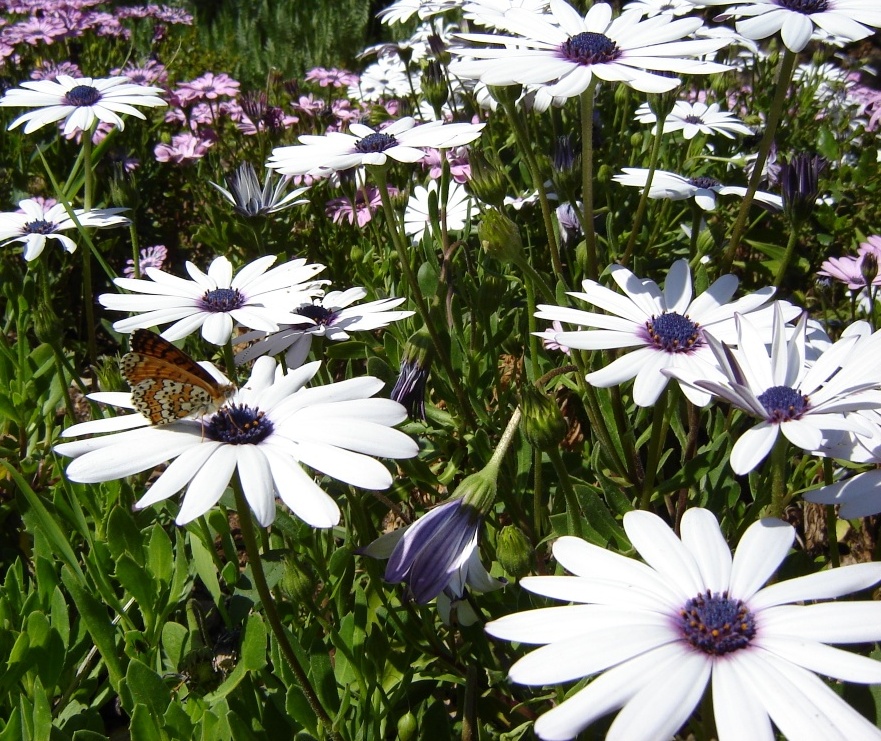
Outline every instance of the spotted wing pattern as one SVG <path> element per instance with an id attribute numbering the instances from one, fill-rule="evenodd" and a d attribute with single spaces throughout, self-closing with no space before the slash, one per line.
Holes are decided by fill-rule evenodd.
<path id="1" fill-rule="evenodd" d="M 229 384 L 220 384 L 188 355 L 160 336 L 147 330 L 139 329 L 134 332 L 131 339 L 131 351 L 121 359 L 121 372 L 131 387 L 132 401 L 136 409 L 155 425 L 163 425 L 184 417 L 209 413 L 226 402 L 235 391 L 235 387 Z"/>

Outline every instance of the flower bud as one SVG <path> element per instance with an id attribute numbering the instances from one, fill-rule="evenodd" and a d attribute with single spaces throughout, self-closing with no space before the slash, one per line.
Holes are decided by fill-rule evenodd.
<path id="1" fill-rule="evenodd" d="M 507 189 L 503 174 L 493 165 L 487 159 L 479 150 L 473 150 L 469 153 L 470 179 L 465 183 L 466 190 L 478 199 L 497 208 L 502 208 Z"/>
<path id="2" fill-rule="evenodd" d="M 860 269 L 867 286 L 871 286 L 878 274 L 878 260 L 875 254 L 868 251 L 863 253 L 860 262 Z"/>
<path id="3" fill-rule="evenodd" d="M 507 525 L 499 533 L 496 546 L 497 559 L 505 571 L 516 579 L 520 579 L 531 571 L 534 549 L 522 531 L 514 525 Z"/>
<path id="4" fill-rule="evenodd" d="M 292 554 L 285 558 L 283 566 L 283 572 L 278 584 L 281 591 L 291 602 L 298 603 L 310 600 L 314 592 L 314 584 L 312 575 L 304 571 L 297 562 Z"/>
<path id="5" fill-rule="evenodd" d="M 522 92 L 522 85 L 504 85 L 502 86 L 488 86 L 488 90 L 493 99 L 502 105 L 516 103 Z"/>
<path id="6" fill-rule="evenodd" d="M 406 407 L 410 419 L 426 420 L 425 407 L 425 390 L 433 359 L 434 349 L 429 333 L 424 328 L 418 332 L 412 335 L 405 346 L 401 362 L 399 375 L 395 385 L 390 394 L 390 398 Z"/>
<path id="7" fill-rule="evenodd" d="M 489 255 L 502 262 L 515 262 L 522 258 L 522 242 L 517 225 L 500 211 L 491 208 L 484 215 L 478 226 L 478 237 L 483 248 Z"/>
<path id="8" fill-rule="evenodd" d="M 438 62 L 431 60 L 422 75 L 421 82 L 422 92 L 425 97 L 437 114 L 441 109 L 448 99 L 449 91 L 447 81 L 442 68 Z"/>
<path id="9" fill-rule="evenodd" d="M 558 447 L 568 432 L 568 425 L 555 401 L 533 385 L 526 385 L 521 393 L 521 405 L 522 415 L 521 430 L 526 440 L 535 448 L 542 451 L 550 450 Z"/>
<path id="10" fill-rule="evenodd" d="M 397 723 L 397 731 L 399 741 L 410 741 L 416 738 L 418 727 L 416 719 L 412 712 L 408 712 L 400 718 Z"/>

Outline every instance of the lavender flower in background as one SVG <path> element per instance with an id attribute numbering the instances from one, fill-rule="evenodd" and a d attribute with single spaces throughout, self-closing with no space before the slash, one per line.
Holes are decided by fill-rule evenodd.
<path id="1" fill-rule="evenodd" d="M 158 270 L 162 269 L 167 258 L 167 248 L 163 245 L 155 245 L 139 250 L 139 264 L 140 272 L 142 273 L 149 268 Z M 133 259 L 129 257 L 123 270 L 123 275 L 127 278 L 135 278 L 135 265 Z"/>

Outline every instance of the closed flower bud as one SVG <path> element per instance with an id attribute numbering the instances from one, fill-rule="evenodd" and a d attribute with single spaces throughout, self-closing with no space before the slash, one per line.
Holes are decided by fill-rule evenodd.
<path id="1" fill-rule="evenodd" d="M 397 731 L 399 741 L 410 741 L 416 738 L 418 728 L 416 719 L 412 712 L 408 712 L 399 719 L 397 723 Z"/>
<path id="2" fill-rule="evenodd" d="M 312 576 L 304 571 L 293 556 L 289 556 L 284 561 L 283 572 L 279 582 L 279 587 L 282 593 L 292 602 L 298 603 L 310 600 L 313 594 L 315 585 Z"/>
<path id="3" fill-rule="evenodd" d="M 539 450 L 546 451 L 558 447 L 568 432 L 568 426 L 556 402 L 546 394 L 532 385 L 526 385 L 521 394 L 521 405 L 522 415 L 521 430 L 528 443 Z"/>
<path id="4" fill-rule="evenodd" d="M 867 286 L 871 286 L 878 274 L 878 260 L 874 253 L 867 251 L 862 256 L 860 264 L 861 273 L 865 281 Z"/>
<path id="5" fill-rule="evenodd" d="M 425 420 L 425 390 L 433 359 L 433 344 L 427 330 L 423 329 L 411 336 L 406 345 L 401 362 L 399 375 L 395 385 L 390 394 L 390 398 L 405 406 L 411 419 Z"/>
<path id="6" fill-rule="evenodd" d="M 826 160 L 818 155 L 810 155 L 801 153 L 792 156 L 787 163 L 780 166 L 779 173 L 779 179 L 782 192 L 784 207 L 784 212 L 793 223 L 800 223 L 808 219 L 816 205 L 816 201 L 819 194 L 819 177 L 828 164 Z"/>
<path id="7" fill-rule="evenodd" d="M 480 242 L 484 249 L 489 255 L 502 262 L 515 262 L 522 258 L 522 242 L 517 225 L 500 211 L 491 208 L 484 215 L 478 226 L 478 235 Z"/>
<path id="8" fill-rule="evenodd" d="M 488 90 L 491 96 L 501 105 L 510 104 L 514 104 L 520 96 L 522 91 L 522 86 L 518 85 L 505 85 L 503 86 L 488 86 Z"/>
<path id="9" fill-rule="evenodd" d="M 528 574 L 531 570 L 533 558 L 533 548 L 523 532 L 517 527 L 513 525 L 506 525 L 498 535 L 496 552 L 497 558 L 503 569 L 515 578 L 519 579 Z"/>
<path id="10" fill-rule="evenodd" d="M 597 181 L 600 183 L 607 183 L 611 182 L 614 175 L 614 171 L 612 167 L 607 164 L 602 164 L 597 170 Z"/>
<path id="11" fill-rule="evenodd" d="M 479 150 L 474 150 L 469 153 L 469 162 L 471 173 L 470 178 L 465 185 L 467 191 L 481 201 L 499 208 L 503 205 L 505 196 L 507 192 L 507 188 L 504 176 L 495 166 L 491 164 Z"/>
<path id="12" fill-rule="evenodd" d="M 437 114 L 448 99 L 449 90 L 446 77 L 440 64 L 435 61 L 430 61 L 423 73 L 421 80 L 422 92 L 425 97 Z"/>

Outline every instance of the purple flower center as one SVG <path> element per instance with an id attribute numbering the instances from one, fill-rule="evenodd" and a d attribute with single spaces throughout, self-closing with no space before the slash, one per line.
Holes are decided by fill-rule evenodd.
<path id="1" fill-rule="evenodd" d="M 394 136 L 379 132 L 381 133 L 373 133 L 361 139 L 355 144 L 355 148 L 358 152 L 366 154 L 381 152 L 396 146 L 398 142 Z"/>
<path id="2" fill-rule="evenodd" d="M 100 100 L 102 96 L 100 91 L 94 87 L 86 85 L 79 85 L 74 87 L 65 94 L 63 100 L 66 105 L 78 107 L 83 107 L 92 106 Z"/>
<path id="3" fill-rule="evenodd" d="M 57 224 L 42 219 L 38 219 L 27 223 L 23 226 L 23 233 L 32 234 L 44 234 L 42 235 L 53 234 L 57 229 Z"/>
<path id="4" fill-rule="evenodd" d="M 773 0 L 777 5 L 791 11 L 798 12 L 806 15 L 814 13 L 819 13 L 826 12 L 828 8 L 828 0 Z"/>
<path id="5" fill-rule="evenodd" d="M 694 114 L 689 114 L 683 119 L 686 123 L 697 124 L 702 124 L 704 123 L 703 119 L 699 116 Z"/>
<path id="6" fill-rule="evenodd" d="M 273 431 L 274 427 L 270 419 L 266 417 L 264 412 L 258 410 L 242 404 L 236 404 L 222 408 L 212 416 L 206 427 L 205 433 L 207 437 L 218 442 L 237 445 L 250 444 L 258 444 L 268 437 Z"/>
<path id="7" fill-rule="evenodd" d="M 650 340 L 657 348 L 671 353 L 691 351 L 702 343 L 702 338 L 699 325 L 691 320 L 687 315 L 683 316 L 676 312 L 666 312 L 658 316 L 653 316 L 651 320 L 646 322 L 646 327 Z"/>
<path id="8" fill-rule="evenodd" d="M 721 185 L 720 181 L 710 177 L 703 176 L 689 179 L 689 183 L 694 186 L 701 189 L 712 189 Z"/>
<path id="9" fill-rule="evenodd" d="M 244 297 L 238 289 L 224 288 L 221 288 L 208 291 L 202 296 L 201 302 L 201 306 L 203 310 L 214 313 L 227 313 L 242 307 L 245 303 Z"/>
<path id="10" fill-rule="evenodd" d="M 560 50 L 564 58 L 585 66 L 589 65 L 613 62 L 621 56 L 621 52 L 616 43 L 604 34 L 592 32 L 583 32 L 571 37 L 561 45 Z"/>
<path id="11" fill-rule="evenodd" d="M 295 313 L 313 320 L 320 326 L 324 326 L 330 324 L 336 316 L 336 313 L 316 304 L 306 305 L 297 309 Z"/>
<path id="12" fill-rule="evenodd" d="M 695 648 L 709 655 L 720 656 L 747 647 L 755 635 L 756 629 L 754 616 L 742 601 L 730 598 L 727 593 L 713 593 L 709 591 L 687 601 L 679 614 L 679 627 L 684 638 Z"/>
<path id="13" fill-rule="evenodd" d="M 768 421 L 779 423 L 800 418 L 810 407 L 809 398 L 789 386 L 776 386 L 768 389 L 761 394 L 757 398 L 768 414 Z"/>

